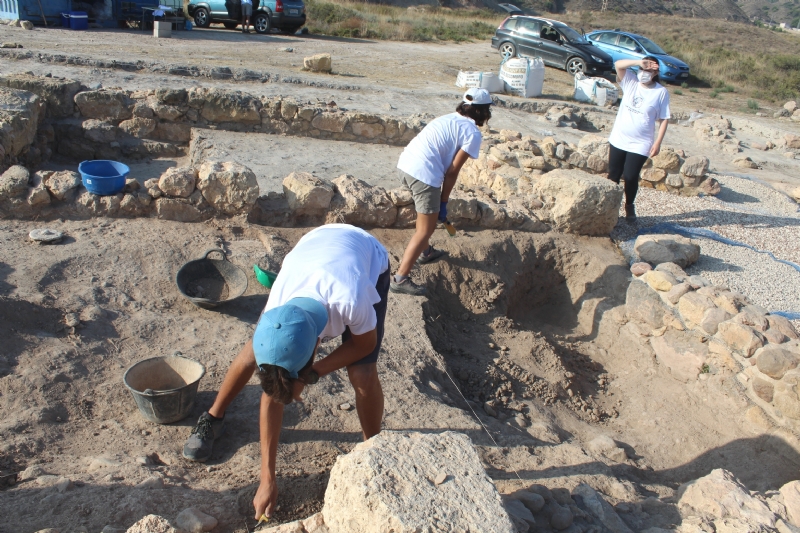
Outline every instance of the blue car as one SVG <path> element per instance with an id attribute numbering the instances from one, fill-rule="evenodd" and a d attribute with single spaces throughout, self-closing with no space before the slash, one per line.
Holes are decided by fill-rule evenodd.
<path id="1" fill-rule="evenodd" d="M 586 38 L 590 40 L 594 45 L 608 53 L 612 58 L 614 62 L 621 59 L 640 59 L 646 56 L 652 56 L 658 59 L 660 69 L 659 76 L 662 81 L 681 83 L 689 78 L 690 70 L 689 65 L 679 59 L 669 55 L 657 45 L 643 36 L 618 30 L 598 30 L 586 34 Z"/>

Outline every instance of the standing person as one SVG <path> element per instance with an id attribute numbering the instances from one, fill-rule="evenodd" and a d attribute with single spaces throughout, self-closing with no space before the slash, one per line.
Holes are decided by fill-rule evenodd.
<path id="1" fill-rule="evenodd" d="M 249 27 L 250 21 L 253 11 L 252 0 L 241 0 L 242 22 L 242 33 L 250 33 Z"/>
<path id="2" fill-rule="evenodd" d="M 427 125 L 407 146 L 402 153 L 397 166 L 401 172 L 403 183 L 411 189 L 417 214 L 415 233 L 408 244 L 398 269 L 391 282 L 391 291 L 415 295 L 423 295 L 427 289 L 414 283 L 410 277 L 410 272 L 415 263 L 428 263 L 442 256 L 444 252 L 434 249 L 429 240 L 436 227 L 437 221 L 444 222 L 447 218 L 447 202 L 462 167 L 468 158 L 477 158 L 482 140 L 478 127 L 483 126 L 491 117 L 490 105 L 494 104 L 488 91 L 478 88 L 473 88 L 466 91 L 461 102 L 453 113 L 439 117 Z"/>
<path id="3" fill-rule="evenodd" d="M 621 176 L 624 180 L 626 221 L 632 222 L 636 220 L 634 202 L 637 191 L 640 171 L 648 158 L 658 155 L 670 119 L 669 93 L 658 81 L 659 65 L 656 58 L 649 56 L 639 60 L 618 60 L 615 64 L 617 78 L 624 94 L 609 140 L 609 179 L 619 184 Z M 630 67 L 639 66 L 638 72 L 633 72 Z"/>
<path id="4" fill-rule="evenodd" d="M 317 383 L 317 379 L 345 367 L 355 392 L 356 408 L 365 440 L 380 432 L 384 405 L 384 398 L 377 371 L 377 361 L 383 336 L 390 277 L 388 252 L 376 239 L 364 230 L 345 224 L 329 224 L 316 229 L 305 235 L 285 258 L 253 336 L 232 362 L 211 408 L 201 415 L 183 449 L 183 457 L 193 461 L 206 461 L 211 455 L 213 443 L 223 432 L 225 411 L 256 371 L 263 390 L 260 405 L 261 480 L 253 502 L 257 520 L 264 514 L 270 516 L 277 502 L 276 459 L 284 406 L 300 398 L 303 387 Z M 343 342 L 327 356 L 315 362 L 315 354 L 320 342 L 340 334 Z"/>

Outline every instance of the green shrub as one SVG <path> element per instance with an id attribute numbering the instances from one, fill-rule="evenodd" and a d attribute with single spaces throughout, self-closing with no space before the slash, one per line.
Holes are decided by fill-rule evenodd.
<path id="1" fill-rule="evenodd" d="M 700 91 L 696 88 L 690 88 L 689 91 L 693 93 L 697 93 Z"/>
<path id="2" fill-rule="evenodd" d="M 683 95 L 683 93 L 680 89 L 676 89 L 675 91 L 674 89 L 674 94 L 679 95 Z"/>
<path id="3" fill-rule="evenodd" d="M 681 87 L 685 89 L 688 88 L 688 83 L 686 82 L 682 82 L 681 85 Z"/>
<path id="4" fill-rule="evenodd" d="M 714 89 L 709 93 L 709 97 L 712 98 L 717 98 L 719 94 L 719 90 L 718 89 Z"/>
<path id="5" fill-rule="evenodd" d="M 748 108 L 753 111 L 758 111 L 759 109 L 759 105 L 757 101 L 752 99 L 748 99 L 747 104 Z"/>

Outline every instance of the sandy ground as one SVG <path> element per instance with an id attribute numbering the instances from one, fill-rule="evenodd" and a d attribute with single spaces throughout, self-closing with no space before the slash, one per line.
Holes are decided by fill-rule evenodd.
<path id="1" fill-rule="evenodd" d="M 37 477 L 2 491 L 0 533 L 33 532 L 46 527 L 99 531 L 106 525 L 125 528 L 149 512 L 171 518 L 193 505 L 217 517 L 220 532 L 252 531 L 251 502 L 258 480 L 257 406 L 259 387 L 253 380 L 228 412 L 228 429 L 207 465 L 188 464 L 179 452 L 196 417 L 208 407 L 230 361 L 251 333 L 269 293 L 253 279 L 252 266 L 266 254 L 256 232 L 265 231 L 295 243 L 305 231 L 257 227 L 236 219 L 191 225 L 158 220 L 55 220 L 47 224 L 68 233 L 64 243 L 48 247 L 29 244 L 25 236 L 42 222 L 0 220 L 0 336 L 4 341 L 0 370 L 0 469 L 7 473 L 39 465 Z M 676 381 L 655 360 L 644 339 L 626 323 L 620 308 L 630 276 L 626 261 L 609 239 L 481 231 L 434 235 L 434 244 L 450 252 L 447 259 L 422 267 L 417 275 L 433 291 L 430 300 L 391 295 L 379 370 L 386 395 L 386 429 L 462 430 L 476 442 L 490 475 L 503 492 L 537 483 L 564 490 L 586 481 L 609 497 L 634 531 L 679 523 L 673 496 L 678 484 L 723 466 L 755 490 L 775 489 L 798 475 L 800 444 L 752 410 L 733 374 L 722 368 L 689 385 Z M 207 85 L 302 99 L 332 98 L 348 109 L 401 115 L 451 112 L 461 91 L 452 85 L 458 69 L 495 70 L 498 58 L 486 42 L 460 45 L 390 43 L 310 37 L 254 36 L 220 30 L 183 32 L 167 42 L 134 32 L 38 30 L 28 33 L 0 26 L 0 41 L 18 41 L 31 50 L 121 59 L 243 67 L 329 82 L 339 89 L 280 83 L 233 83 L 2 60 L 3 72 L 31 71 L 75 78 L 89 84 L 135 88 Z M 348 451 L 360 438 L 356 413 L 337 408 L 354 397 L 345 376 L 339 372 L 308 391 L 305 403 L 288 408 L 279 453 L 280 521 L 307 516 L 320 508 L 328 474 L 337 456 Z M 287 138 L 246 139 L 230 135 L 219 148 L 252 163 L 266 191 L 291 170 L 312 170 L 324 178 L 348 172 L 375 184 L 389 177 L 397 148 L 346 145 Z M 178 352 L 201 361 L 207 369 L 192 416 L 178 423 L 159 426 L 144 421 L 120 379 L 125 369 L 141 359 Z M 222 246 L 251 279 L 244 297 L 211 311 L 196 308 L 179 294 L 172 280 L 178 267 L 210 247 Z M 527 112 L 497 109 L 491 126 L 576 142 L 584 132 L 548 126 Z M 731 157 L 700 150 L 690 128 L 669 129 L 666 144 L 709 156 L 717 170 L 729 169 Z M 751 171 L 767 181 L 797 183 L 793 164 L 766 152 L 764 169 Z M 621 443 L 628 457 L 617 462 L 586 452 L 586 444 L 601 433 Z M 331 51 L 337 75 L 324 76 L 298 72 L 303 55 Z M 411 232 L 385 229 L 373 233 L 388 247 L 395 266 Z M 137 178 L 153 177 L 182 159 L 145 162 L 133 168 Z M 554 98 L 569 91 L 568 79 L 549 68 L 545 92 Z M 490 398 L 506 398 L 497 418 L 486 416 L 478 406 Z M 78 313 L 82 322 L 73 332 L 63 321 L 66 313 Z M 792 127 L 771 119 L 753 120 L 771 128 Z M 472 411 L 481 417 L 498 445 L 483 432 Z"/>

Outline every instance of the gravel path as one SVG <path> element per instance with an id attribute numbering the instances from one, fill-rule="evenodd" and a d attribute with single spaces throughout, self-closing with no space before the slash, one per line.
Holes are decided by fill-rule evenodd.
<path id="1" fill-rule="evenodd" d="M 800 264 L 800 211 L 797 204 L 783 194 L 766 185 L 740 177 L 715 175 L 724 189 L 718 197 L 687 198 L 647 189 L 640 189 L 636 202 L 638 220 L 636 226 L 621 220 L 611 235 L 629 260 L 633 260 L 633 243 L 637 233 L 643 229 L 667 222 L 686 227 L 708 229 L 728 238 L 774 254 L 777 258 Z M 691 274 L 700 274 L 716 284 L 723 284 L 750 297 L 753 302 L 772 311 L 800 312 L 800 273 L 791 266 L 774 260 L 767 254 L 705 238 L 697 238 L 701 248 L 701 259 L 686 271 Z M 800 328 L 800 320 L 794 320 L 795 326 Z"/>

